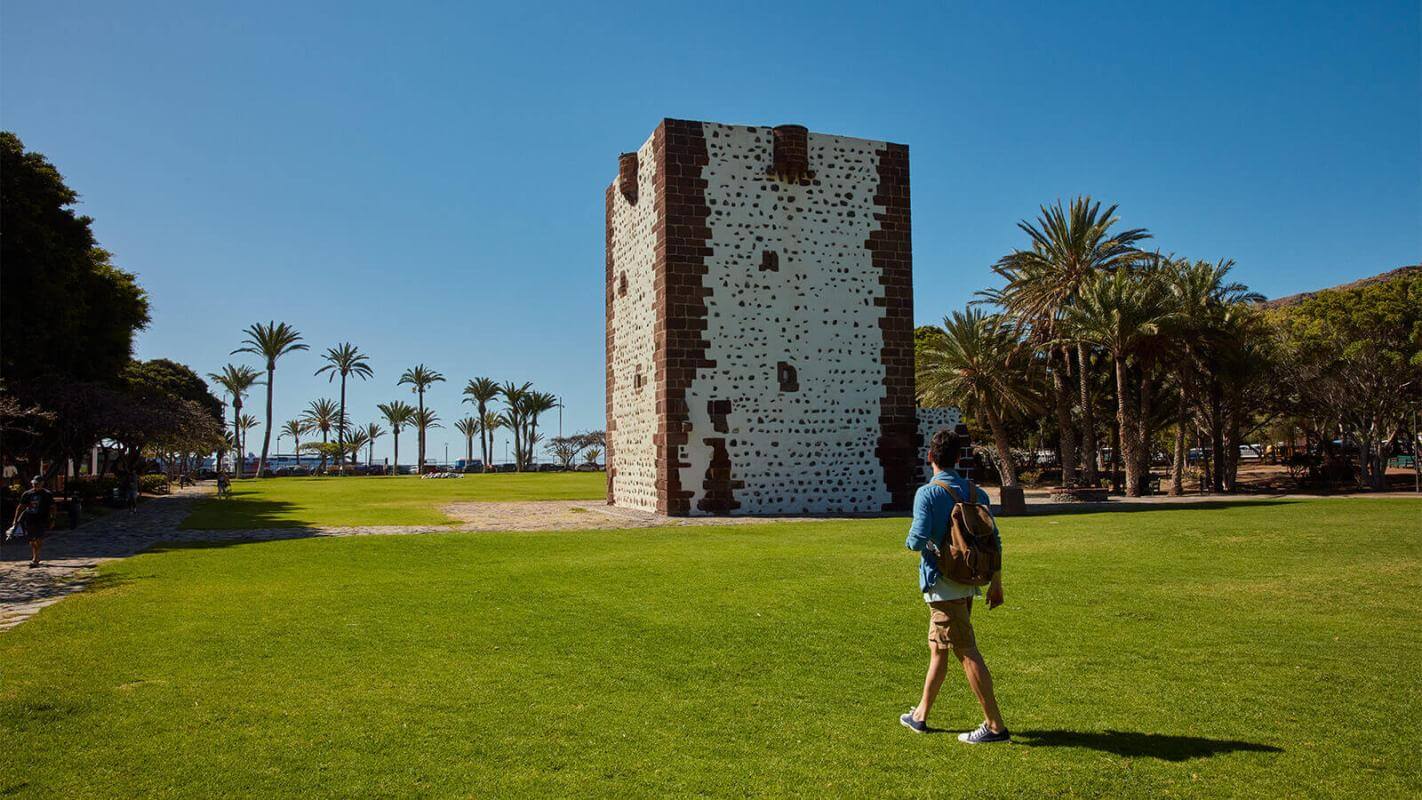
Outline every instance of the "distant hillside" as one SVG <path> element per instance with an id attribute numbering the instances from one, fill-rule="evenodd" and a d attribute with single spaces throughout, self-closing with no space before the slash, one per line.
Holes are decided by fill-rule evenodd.
<path id="1" fill-rule="evenodd" d="M 1370 277 L 1364 278 L 1348 283 L 1311 292 L 1305 292 L 1266 301 L 1260 305 L 1267 308 L 1284 307 L 1298 304 L 1317 294 L 1322 291 L 1352 289 L 1401 277 L 1410 273 L 1422 273 L 1422 264 L 1401 267 Z"/>

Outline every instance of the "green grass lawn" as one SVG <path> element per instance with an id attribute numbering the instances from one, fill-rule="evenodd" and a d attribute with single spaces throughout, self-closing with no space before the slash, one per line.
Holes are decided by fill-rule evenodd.
<path id="1" fill-rule="evenodd" d="M 1416 797 L 1422 790 L 1422 625 L 1422 504 L 1406 500 L 1319 500 L 1003 520 L 1008 605 L 974 617 L 1016 744 L 969 749 L 949 735 L 914 736 L 895 719 L 916 699 L 926 658 L 926 617 L 900 519 L 556 534 L 439 533 L 421 536 L 329 538 L 171 549 L 104 565 L 99 583 L 0 637 L 0 740 L 7 748 L 0 797 L 629 797 L 785 795 L 867 797 Z M 960 674 L 953 673 L 929 724 L 962 731 L 980 719 Z"/>
<path id="2" fill-rule="evenodd" d="M 423 479 L 413 476 L 371 477 L 307 477 L 236 481 L 233 486 L 233 497 L 229 500 L 208 499 L 201 501 L 182 526 L 191 529 L 255 529 L 311 526 L 416 525 L 440 526 L 457 522 L 441 510 L 450 503 L 465 501 L 579 500 L 605 498 L 606 480 L 605 473 L 503 473 L 470 475 L 457 479 Z"/>

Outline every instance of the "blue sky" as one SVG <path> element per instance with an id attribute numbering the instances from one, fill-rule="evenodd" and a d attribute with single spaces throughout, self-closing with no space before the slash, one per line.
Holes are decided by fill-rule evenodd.
<path id="1" fill-rule="evenodd" d="M 1024 241 L 1014 224 L 1042 204 L 1083 192 L 1120 205 L 1124 223 L 1153 230 L 1159 248 L 1200 259 L 1235 258 L 1238 277 L 1270 297 L 1334 284 L 1422 260 L 1422 33 L 1417 2 L 1307 3 L 648 3 L 132 3 L 8 0 L 0 9 L 0 124 L 52 159 L 80 193 L 100 239 L 151 293 L 154 324 L 138 338 L 137 356 L 175 358 L 205 373 L 225 364 L 247 323 L 275 318 L 296 324 L 316 351 L 348 339 L 371 355 L 376 377 L 349 392 L 355 421 L 374 420 L 376 402 L 409 397 L 394 384 L 401 370 L 422 361 L 450 376 L 429 400 L 446 421 L 459 417 L 458 388 L 474 374 L 532 382 L 566 397 L 566 430 L 603 427 L 603 188 L 615 175 L 617 153 L 636 147 L 664 116 L 752 124 L 800 123 L 819 131 L 904 142 L 912 147 L 916 319 L 932 323 L 990 281 L 989 264 Z M 277 421 L 293 417 L 313 396 L 335 396 L 310 352 L 283 360 L 277 374 Z M 463 449 L 449 428 L 431 434 L 433 454 Z"/>

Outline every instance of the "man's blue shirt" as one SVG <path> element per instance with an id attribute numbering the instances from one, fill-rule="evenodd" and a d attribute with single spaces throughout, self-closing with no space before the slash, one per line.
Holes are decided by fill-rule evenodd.
<path id="1" fill-rule="evenodd" d="M 938 581 L 939 575 L 935 557 L 924 548 L 930 540 L 937 544 L 942 544 L 949 525 L 950 515 L 955 502 L 951 494 L 945 489 L 931 482 L 920 487 L 915 496 L 912 521 L 906 540 L 907 548 L 920 552 L 919 583 L 921 592 L 929 592 Z M 960 496 L 967 497 L 970 490 L 974 491 L 978 503 L 989 504 L 989 496 L 980 488 L 972 487 L 968 480 L 950 469 L 940 471 L 933 476 L 933 481 L 941 481 L 954 487 Z M 1001 540 L 994 525 L 994 534 L 1000 550 Z"/>

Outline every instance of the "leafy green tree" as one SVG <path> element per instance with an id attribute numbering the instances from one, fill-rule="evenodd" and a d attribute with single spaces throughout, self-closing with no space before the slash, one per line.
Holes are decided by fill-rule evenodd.
<path id="1" fill-rule="evenodd" d="M 488 377 L 477 377 L 468 381 L 463 391 L 465 403 L 473 403 L 477 410 L 475 417 L 481 421 L 480 443 L 482 462 L 486 471 L 490 468 L 490 458 L 493 447 L 493 431 L 482 423 L 489 418 L 488 405 L 500 395 L 500 385 Z"/>
<path id="2" fill-rule="evenodd" d="M 378 405 L 379 410 L 391 428 L 394 446 L 394 455 L 393 462 L 394 472 L 398 475 L 399 465 L 399 435 L 404 428 L 414 424 L 417 409 L 400 400 Z"/>
<path id="3" fill-rule="evenodd" d="M 1042 206 L 1037 222 L 1019 221 L 1019 227 L 1031 240 L 1029 249 L 1017 250 L 999 260 L 993 269 L 1007 284 L 992 295 L 1018 323 L 1037 332 L 1041 343 L 1061 342 L 1055 329 L 1058 320 L 1074 302 L 1083 285 L 1096 274 L 1131 267 L 1142 257 L 1137 245 L 1151 236 L 1144 228 L 1112 230 L 1118 221 L 1115 204 L 1102 211 L 1101 204 L 1085 196 L 1074 199 L 1065 209 L 1060 201 L 1053 207 Z M 1086 484 L 1094 485 L 1097 479 L 1095 426 L 1091 393 L 1090 360 L 1084 341 L 1075 347 L 1078 399 L 1081 412 L 1081 463 Z M 1058 400 L 1058 419 L 1062 441 L 1064 482 L 1071 484 L 1075 470 L 1068 464 L 1067 449 L 1075 449 L 1076 438 L 1070 428 L 1070 410 L 1062 406 L 1066 399 L 1063 375 L 1071 369 L 1069 351 L 1061 352 L 1059 368 L 1051 371 Z"/>
<path id="4" fill-rule="evenodd" d="M 254 323 L 244 331 L 243 345 L 231 354 L 246 353 L 258 355 L 264 360 L 266 372 L 266 424 L 264 430 L 263 442 L 258 464 L 257 475 L 263 476 L 270 446 L 271 433 L 274 426 L 273 405 L 274 372 L 278 358 L 290 353 L 309 349 L 306 344 L 301 343 L 301 335 L 285 322 L 277 323 L 271 321 L 265 325 Z"/>
<path id="5" fill-rule="evenodd" d="M 409 385 L 418 398 L 418 411 L 421 418 L 425 417 L 424 395 L 427 388 L 435 383 L 445 381 L 445 377 L 440 373 L 426 367 L 423 363 L 404 371 L 396 385 Z M 418 470 L 420 474 L 424 473 L 426 449 L 426 426 L 417 424 L 418 432 Z"/>
<path id="6" fill-rule="evenodd" d="M 1301 406 L 1314 421 L 1315 434 L 1322 442 L 1330 442 L 1336 431 L 1358 448 L 1362 482 L 1375 489 L 1384 488 L 1386 463 L 1391 445 L 1407 429 L 1410 407 L 1422 383 L 1422 270 L 1412 270 L 1391 279 L 1362 286 L 1323 291 L 1273 315 L 1276 324 L 1282 324 L 1284 349 L 1292 366 L 1290 382 Z"/>
<path id="7" fill-rule="evenodd" d="M 971 307 L 946 317 L 939 335 L 922 335 L 916 354 L 916 382 L 921 403 L 927 406 L 957 406 L 968 416 L 986 418 L 991 433 L 1004 486 L 1017 486 L 1018 481 L 1005 424 L 1006 418 L 1027 412 L 1036 406 L 1029 377 L 1032 368 L 1030 350 L 1002 318 Z"/>
<path id="8" fill-rule="evenodd" d="M 224 367 L 222 372 L 209 374 L 209 379 L 221 386 L 232 400 L 234 440 L 237 446 L 238 455 L 234 462 L 234 477 L 241 479 L 245 454 L 238 424 L 242 415 L 243 399 L 253 386 L 260 383 L 260 373 L 248 366 L 228 364 Z"/>
<path id="9" fill-rule="evenodd" d="M 312 430 L 319 430 L 322 435 L 322 444 L 328 443 L 331 430 L 341 428 L 344 424 L 344 418 L 341 406 L 328 398 L 321 398 L 310 402 L 307 409 L 303 414 L 304 419 L 310 424 Z M 331 451 L 325 449 L 307 448 L 321 454 L 320 470 L 324 472 L 327 465 L 327 457 Z M 336 448 L 335 452 L 343 451 L 343 446 Z"/>
<path id="10" fill-rule="evenodd" d="M 131 361 L 126 365 L 122 377 L 122 383 L 128 390 L 145 394 L 155 391 L 167 397 L 193 402 L 220 423 L 222 422 L 222 401 L 212 394 L 208 385 L 195 371 L 183 364 L 167 359 L 160 358 L 144 361 Z"/>
<path id="11" fill-rule="evenodd" d="M 66 383 L 88 381 L 112 384 L 131 360 L 133 336 L 149 322 L 148 299 L 133 275 L 112 265 L 109 253 L 98 247 L 91 229 L 92 220 L 73 211 L 79 195 L 66 185 L 58 170 L 41 154 L 25 151 L 21 140 L 12 132 L 0 132 L 0 283 L 0 371 L 14 391 L 23 392 L 36 378 Z"/>
<path id="12" fill-rule="evenodd" d="M 316 371 L 315 375 L 328 374 L 328 382 L 340 376 L 340 389 L 339 422 L 337 426 L 337 442 L 342 453 L 345 453 L 344 442 L 347 429 L 346 398 L 347 378 L 353 376 L 368 380 L 374 373 L 368 362 L 368 356 L 362 353 L 353 345 L 347 342 L 327 350 L 323 357 L 327 364 Z"/>

